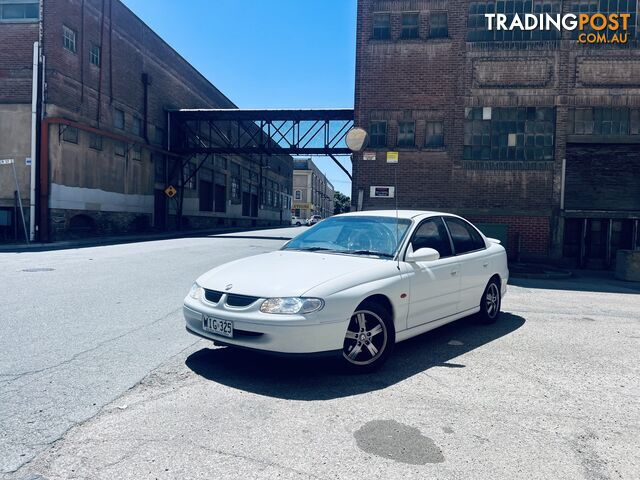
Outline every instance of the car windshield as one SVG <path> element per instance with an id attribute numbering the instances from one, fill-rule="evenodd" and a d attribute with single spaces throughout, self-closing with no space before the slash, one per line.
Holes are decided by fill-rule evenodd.
<path id="1" fill-rule="evenodd" d="M 342 254 L 377 256 L 383 258 L 393 258 L 411 223 L 409 219 L 397 219 L 393 217 L 363 216 L 342 216 L 340 217 L 332 217 L 319 223 L 311 229 L 296 237 L 285 246 L 282 250 L 318 251 Z"/>

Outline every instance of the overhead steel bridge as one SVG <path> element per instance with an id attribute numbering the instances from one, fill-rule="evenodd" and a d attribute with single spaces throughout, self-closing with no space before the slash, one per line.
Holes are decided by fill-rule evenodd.
<path id="1" fill-rule="evenodd" d="M 316 155 L 329 156 L 351 177 L 349 173 L 335 157 L 342 155 L 348 155 L 352 153 L 345 143 L 347 132 L 353 127 L 354 111 L 350 109 L 266 110 L 218 109 L 182 109 L 169 111 L 169 150 L 180 155 L 212 154 L 267 155 Z"/>

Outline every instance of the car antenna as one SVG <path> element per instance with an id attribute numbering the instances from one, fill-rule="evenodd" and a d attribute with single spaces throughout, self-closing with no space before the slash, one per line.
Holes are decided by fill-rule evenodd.
<path id="1" fill-rule="evenodd" d="M 397 177 L 398 163 L 396 160 L 396 165 L 394 169 L 395 170 L 394 187 L 395 208 L 396 212 L 396 246 L 398 251 L 397 256 L 397 269 L 400 270 L 400 256 L 399 233 L 399 219 L 398 202 Z"/>

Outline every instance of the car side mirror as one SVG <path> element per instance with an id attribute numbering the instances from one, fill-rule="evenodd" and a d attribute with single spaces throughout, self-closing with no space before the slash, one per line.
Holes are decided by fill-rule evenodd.
<path id="1" fill-rule="evenodd" d="M 407 253 L 405 259 L 408 262 L 414 263 L 419 262 L 425 262 L 438 260 L 441 257 L 438 251 L 432 248 L 421 248 L 414 252 L 411 248 Z"/>

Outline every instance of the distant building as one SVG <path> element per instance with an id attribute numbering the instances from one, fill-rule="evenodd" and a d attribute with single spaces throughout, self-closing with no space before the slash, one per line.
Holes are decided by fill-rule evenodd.
<path id="1" fill-rule="evenodd" d="M 578 0 L 574 1 L 358 0 L 355 106 L 355 124 L 368 130 L 371 139 L 367 151 L 353 156 L 353 206 L 364 209 L 394 208 L 397 199 L 399 207 L 450 211 L 470 218 L 490 235 L 502 237 L 511 257 L 552 258 L 571 264 L 597 268 L 613 266 L 617 249 L 640 248 L 640 36 L 638 29 L 638 1 Z M 542 12 L 569 14 L 578 12 L 630 14 L 628 44 L 579 44 L 576 31 L 488 31 L 485 13 L 506 13 L 506 17 Z M 385 162 L 388 150 L 399 153 L 398 165 Z"/>
<path id="2" fill-rule="evenodd" d="M 311 159 L 294 159 L 293 190 L 293 208 L 292 212 L 295 217 L 306 219 L 313 215 L 320 215 L 323 219 L 333 215 L 334 207 L 334 187 Z"/>
<path id="3" fill-rule="evenodd" d="M 202 158 L 180 158 L 168 152 L 167 110 L 182 108 L 237 108 L 232 102 L 118 0 L 0 0 L 0 158 L 15 158 L 20 191 L 29 223 L 30 168 L 25 159 L 31 156 L 32 59 L 34 42 L 40 41 L 44 58 L 43 84 L 37 88 L 38 119 L 35 134 L 37 154 L 36 223 L 40 240 L 54 240 L 76 235 L 122 233 L 173 228 L 176 223 L 176 202 L 165 194 L 165 188 L 185 183 L 182 223 L 187 227 L 274 225 L 287 222 L 290 215 L 293 166 L 290 155 L 272 156 L 263 162 L 249 156 L 229 155 L 208 157 L 196 174 Z M 0 241 L 13 239 L 17 224 L 14 195 L 15 183 L 10 169 L 0 165 Z"/>

